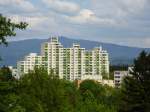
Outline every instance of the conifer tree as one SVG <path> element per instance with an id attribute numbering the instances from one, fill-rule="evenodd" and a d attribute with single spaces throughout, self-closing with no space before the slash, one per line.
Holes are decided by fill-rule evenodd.
<path id="1" fill-rule="evenodd" d="M 149 54 L 144 51 L 142 52 L 141 52 L 138 58 L 134 60 L 134 64 L 132 74 L 131 72 L 131 76 L 129 76 L 124 79 L 124 83 L 122 87 L 122 101 L 120 107 L 120 112 L 149 112 L 150 110 L 150 54 Z"/>

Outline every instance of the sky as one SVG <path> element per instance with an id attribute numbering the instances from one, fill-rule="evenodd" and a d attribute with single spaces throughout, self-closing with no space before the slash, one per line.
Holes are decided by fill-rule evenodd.
<path id="1" fill-rule="evenodd" d="M 121 45 L 132 46 L 137 47 L 150 48 L 150 0 L 0 0 L 0 13 L 7 17 L 12 19 L 13 23 L 14 22 L 26 21 L 29 25 L 26 30 L 22 31 L 17 31 L 17 36 L 9 39 L 12 40 L 19 40 L 37 38 L 48 38 L 51 36 L 65 36 L 70 38 L 92 40 L 101 42 L 112 43 Z"/>

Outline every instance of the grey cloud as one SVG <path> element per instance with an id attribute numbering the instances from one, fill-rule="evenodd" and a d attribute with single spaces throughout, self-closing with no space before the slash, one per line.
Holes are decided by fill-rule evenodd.
<path id="1" fill-rule="evenodd" d="M 59 0 L 42 0 L 43 4 L 44 2 L 46 6 L 47 4 L 47 6 L 55 11 L 62 13 L 71 14 L 78 12 L 80 10 L 80 6 L 74 2 L 65 1 Z"/>
<path id="2" fill-rule="evenodd" d="M 47 37 L 47 39 L 49 35 L 62 35 L 72 37 L 77 37 L 82 39 L 86 39 L 107 42 L 114 43 L 118 43 L 122 45 L 136 46 L 140 47 L 150 47 L 150 20 L 150 16 L 149 14 L 150 10 L 149 6 L 150 4 L 149 0 L 88 0 L 82 1 L 78 0 L 78 2 L 75 0 L 40 0 L 41 5 L 40 3 L 39 7 L 35 7 L 35 4 L 31 0 L 25 1 L 32 5 L 26 5 L 23 9 L 21 5 L 16 8 L 14 6 L 6 7 L 10 1 L 14 1 L 14 5 L 16 1 L 22 1 L 20 4 L 24 3 L 25 0 L 5 0 L 5 4 L 0 1 L 0 10 L 2 9 L 5 14 L 10 17 L 18 20 L 19 21 L 26 21 L 31 25 L 27 30 L 22 32 L 18 32 L 18 36 L 26 38 L 41 37 Z M 33 6 L 34 8 L 27 9 L 27 7 L 31 7 Z M 83 3 L 87 5 L 82 5 Z"/>
<path id="3" fill-rule="evenodd" d="M 35 6 L 29 1 L 25 0 L 0 0 L 0 6 L 4 8 L 5 9 L 6 8 L 8 13 L 13 12 L 11 13 L 24 12 L 28 12 L 29 13 L 37 10 Z"/>

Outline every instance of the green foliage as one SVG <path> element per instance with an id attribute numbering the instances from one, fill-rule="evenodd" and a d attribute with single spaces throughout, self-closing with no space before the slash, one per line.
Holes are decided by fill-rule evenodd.
<path id="1" fill-rule="evenodd" d="M 87 81 L 83 81 L 80 85 L 80 88 L 79 89 L 81 93 L 81 95 L 82 95 L 84 99 L 88 97 L 89 94 L 89 97 L 93 97 L 96 98 L 101 97 L 102 98 L 103 97 L 105 93 L 105 89 L 99 84 L 95 82 L 92 80 L 85 80 Z"/>
<path id="2" fill-rule="evenodd" d="M 17 104 L 16 103 L 18 96 L 16 96 L 15 91 L 16 91 L 14 87 L 15 83 L 15 81 L 9 81 L 11 80 L 7 81 L 0 81 L 0 112 L 12 112 L 10 110 L 14 109 L 12 108 L 16 106 L 13 106 Z"/>
<path id="3" fill-rule="evenodd" d="M 110 72 L 112 72 L 118 70 L 124 71 L 128 70 L 128 65 L 111 65 L 110 68 Z"/>
<path id="4" fill-rule="evenodd" d="M 132 76 L 129 76 L 124 79 L 124 82 L 122 90 L 122 101 L 120 105 L 120 112 L 149 112 L 150 110 L 150 55 L 143 51 L 139 56 L 138 58 L 134 60 L 134 65 L 133 69 Z"/>
<path id="5" fill-rule="evenodd" d="M 83 102 L 82 108 L 79 108 L 85 112 L 117 112 L 118 107 L 117 103 L 119 100 L 116 95 L 117 91 L 116 89 L 106 86 L 104 86 L 94 81 L 90 80 L 86 80 L 84 81 L 80 84 L 80 88 L 79 89 L 82 99 L 82 104 Z"/>
<path id="6" fill-rule="evenodd" d="M 11 71 L 8 67 L 2 66 L 4 67 L 0 68 L 0 81 L 7 81 L 12 79 L 12 75 Z"/>
<path id="7" fill-rule="evenodd" d="M 116 89 L 106 86 L 101 85 L 98 83 L 91 80 L 87 80 L 82 82 L 79 88 L 78 89 L 74 82 L 67 81 L 62 79 L 59 79 L 52 71 L 48 76 L 48 74 L 44 68 L 35 68 L 35 70 L 33 71 L 28 72 L 30 73 L 24 75 L 20 80 L 12 80 L 3 82 L 3 83 L 0 87 L 0 101 L 1 99 L 0 107 L 0 111 L 3 112 L 117 112 L 117 98 L 116 93 L 118 93 Z"/>
<path id="8" fill-rule="evenodd" d="M 110 75 L 108 73 L 104 72 L 102 72 L 102 75 L 103 79 L 107 79 L 106 80 L 110 79 Z"/>
<path id="9" fill-rule="evenodd" d="M 10 20 L 12 19 L 8 19 L 5 17 L 1 15 L 3 14 L 0 14 L 0 44 L 4 44 L 7 45 L 6 37 L 9 36 L 15 36 L 16 35 L 15 30 L 18 29 L 25 29 L 26 28 L 28 24 L 24 22 L 16 23 L 14 23 Z"/>
<path id="10" fill-rule="evenodd" d="M 19 83 L 19 89 L 18 94 L 20 95 L 21 99 L 25 99 L 23 101 L 21 100 L 19 104 L 25 108 L 26 108 L 26 112 L 34 112 L 38 111 L 49 112 L 61 112 L 69 110 L 68 104 L 67 103 L 67 99 L 65 98 L 65 94 L 64 85 L 63 81 L 58 79 L 58 78 L 53 75 L 55 74 L 48 75 L 46 71 L 42 68 L 38 69 L 36 67 L 35 71 L 31 71 L 30 73 L 25 75 L 21 80 Z"/>

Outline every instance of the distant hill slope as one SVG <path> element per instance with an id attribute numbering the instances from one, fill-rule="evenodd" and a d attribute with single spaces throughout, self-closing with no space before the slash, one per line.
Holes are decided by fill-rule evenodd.
<path id="1" fill-rule="evenodd" d="M 64 37 L 60 37 L 62 38 L 59 38 L 60 42 L 62 43 L 64 47 L 71 47 L 72 45 L 72 43 L 78 43 L 82 46 L 80 47 L 84 47 L 87 49 L 91 49 L 95 47 L 102 46 L 103 48 L 104 49 L 108 51 L 110 56 L 111 64 L 131 64 L 133 59 L 143 50 L 149 51 L 150 53 L 150 49 L 139 48 L 133 47 L 122 46 L 113 44 L 97 42 L 93 41 L 85 40 L 80 40 L 72 39 Z M 3 60 L 0 62 L 0 66 L 5 65 L 11 65 L 15 66 L 17 61 L 18 60 L 19 60 L 31 52 L 40 53 L 41 48 L 41 43 L 42 43 L 48 40 L 46 39 L 32 39 L 28 40 L 25 40 L 10 42 L 8 46 L 9 47 L 1 46 L 0 47 L 0 56 L 1 56 Z"/>

